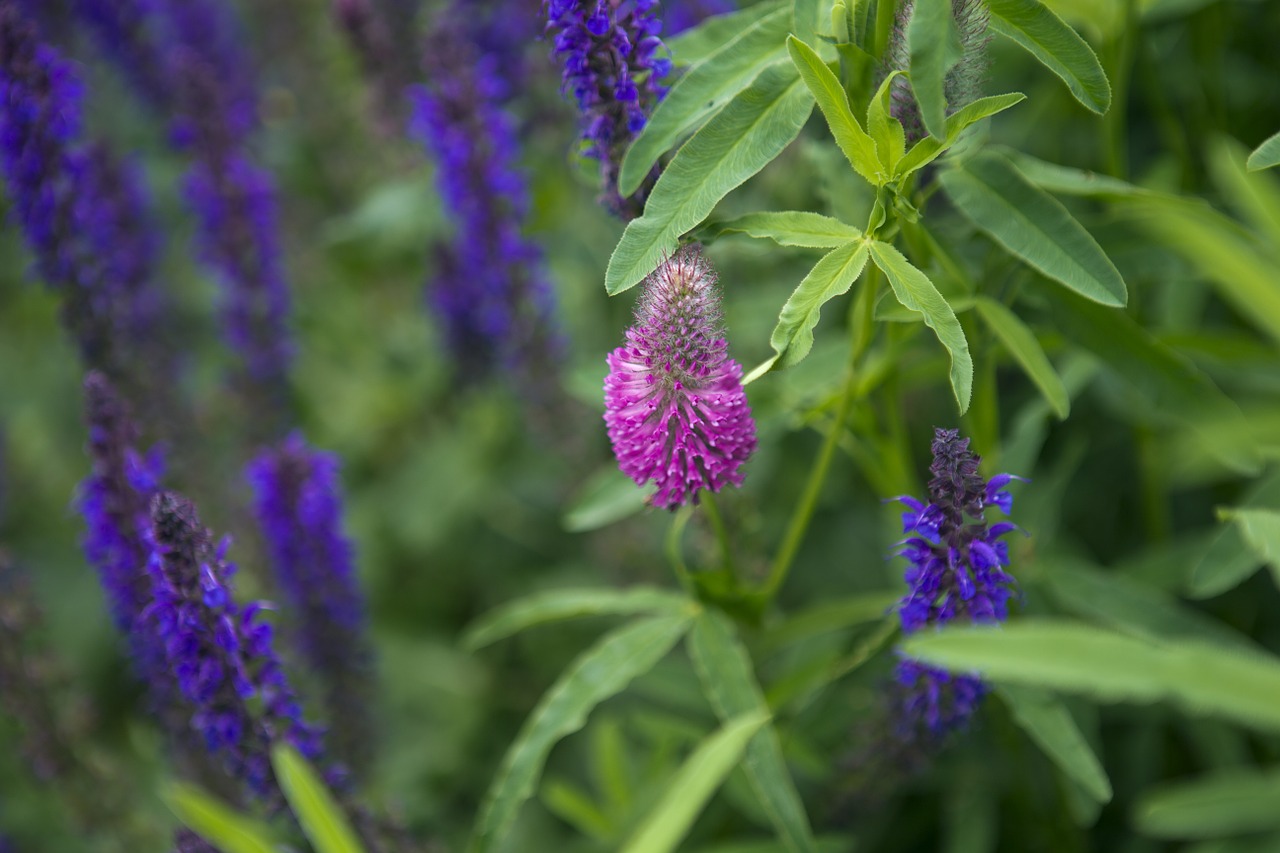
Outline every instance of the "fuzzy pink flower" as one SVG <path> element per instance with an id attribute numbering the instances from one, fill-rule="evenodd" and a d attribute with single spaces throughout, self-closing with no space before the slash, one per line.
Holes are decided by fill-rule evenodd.
<path id="1" fill-rule="evenodd" d="M 742 484 L 741 467 L 756 447 L 755 425 L 741 384 L 742 366 L 728 356 L 715 274 L 697 247 L 685 247 L 648 276 L 625 344 L 608 355 L 609 374 L 604 384 L 608 433 L 621 470 L 641 486 L 651 480 L 659 487 L 649 502 L 669 510 L 696 501 L 699 488 L 717 492 L 727 483 Z"/>

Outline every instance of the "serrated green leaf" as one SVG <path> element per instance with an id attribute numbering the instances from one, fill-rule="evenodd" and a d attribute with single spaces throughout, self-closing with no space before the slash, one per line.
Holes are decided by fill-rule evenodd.
<path id="1" fill-rule="evenodd" d="M 668 853 L 676 849 L 709 799 L 740 761 L 749 741 L 769 720 L 767 714 L 750 712 L 734 718 L 700 744 L 665 787 L 662 798 L 646 817 L 624 848 L 624 853 Z"/>
<path id="2" fill-rule="evenodd" d="M 1069 415 L 1070 399 L 1066 389 L 1032 331 L 1011 311 L 1002 304 L 985 297 L 977 297 L 976 304 L 978 313 L 1040 391 L 1059 419 L 1063 420 Z"/>
<path id="3" fill-rule="evenodd" d="M 1111 103 L 1110 85 L 1094 51 L 1082 38 L 1039 0 L 989 0 L 991 30 L 1015 42 L 1063 80 L 1077 100 L 1088 109 L 1100 115 L 1106 113 Z"/>
<path id="4" fill-rule="evenodd" d="M 1259 464 L 1257 449 L 1246 442 L 1224 443 L 1211 441 L 1213 435 L 1202 428 L 1208 415 L 1225 422 L 1243 422 L 1243 416 L 1236 404 L 1187 359 L 1173 352 L 1158 341 L 1144 328 L 1123 312 L 1103 307 L 1063 289 L 1049 289 L 1044 292 L 1053 308 L 1052 319 L 1071 340 L 1098 356 L 1110 370 L 1150 404 L 1154 410 L 1180 419 L 1195 431 L 1207 451 L 1229 468 L 1241 472 L 1255 472 Z"/>
<path id="5" fill-rule="evenodd" d="M 859 240 L 836 249 L 820 259 L 793 292 L 781 310 L 778 321 L 771 335 L 770 342 L 778 356 L 775 367 L 789 367 L 801 362 L 813 345 L 813 330 L 819 320 L 822 306 L 831 299 L 847 292 L 863 270 L 867 259 L 866 242 Z"/>
<path id="6" fill-rule="evenodd" d="M 1270 569 L 1277 585 L 1280 585 L 1280 510 L 1257 508 L 1237 508 L 1228 510 L 1220 510 L 1219 515 L 1234 524 L 1257 558 L 1264 562 Z"/>
<path id="7" fill-rule="evenodd" d="M 1191 780 L 1164 785 L 1144 795 L 1134 807 L 1134 825 L 1141 834 L 1161 838 L 1215 838 L 1280 829 L 1280 769 L 1260 771 L 1241 768 L 1220 771 Z"/>
<path id="8" fill-rule="evenodd" d="M 870 252 L 872 259 L 885 274 L 896 297 L 903 306 L 922 315 L 925 323 L 933 330 L 951 358 L 950 382 L 961 413 L 968 409 L 972 391 L 973 365 L 964 333 L 951 307 L 924 273 L 915 267 L 892 245 L 878 241 L 870 241 Z"/>
<path id="9" fill-rule="evenodd" d="M 1045 753 L 1068 778 L 1079 784 L 1090 797 L 1102 803 L 1110 802 L 1112 789 L 1105 770 L 1064 704 L 1047 692 L 1023 686 L 1003 685 L 998 691 L 1019 726 Z"/>
<path id="10" fill-rule="evenodd" d="M 175 781 L 162 791 L 161 797 L 183 824 L 225 853 L 276 853 L 271 831 L 265 824 L 238 813 L 230 807 L 195 786 Z"/>
<path id="11" fill-rule="evenodd" d="M 1280 165 L 1280 131 L 1266 140 L 1251 152 L 1247 161 L 1247 168 L 1251 171 L 1258 171 Z"/>
<path id="12" fill-rule="evenodd" d="M 720 719 L 726 721 L 743 714 L 769 712 L 755 675 L 750 658 L 737 637 L 732 623 L 720 612 L 707 610 L 699 615 L 689 636 L 688 650 L 708 698 Z M 810 825 L 801 800 L 788 771 L 776 730 L 768 724 L 748 744 L 744 765 L 748 779 L 774 828 L 792 853 L 812 853 L 814 846 Z"/>
<path id="13" fill-rule="evenodd" d="M 906 176 L 928 164 L 957 142 L 964 131 L 976 122 L 1007 109 L 1026 99 L 1022 93 L 1007 93 L 979 99 L 965 106 L 946 119 L 946 137 L 941 141 L 930 136 L 918 141 L 897 165 L 894 177 Z"/>
<path id="14" fill-rule="evenodd" d="M 967 218 L 1011 253 L 1042 273 L 1085 297 L 1105 305 L 1121 306 L 1127 303 L 1127 290 L 1121 275 L 1094 239 L 1057 200 L 1027 181 L 1007 158 L 993 152 L 986 152 L 939 174 L 939 180 L 948 197 Z"/>
<path id="15" fill-rule="evenodd" d="M 879 159 L 875 143 L 858 122 L 851 109 L 844 88 L 831 70 L 808 44 L 791 35 L 786 42 L 793 64 L 816 101 L 838 146 L 857 173 L 874 186 L 882 186 L 888 181 L 889 174 Z"/>
<path id="16" fill-rule="evenodd" d="M 895 80 L 902 75 L 902 71 L 894 71 L 887 75 L 868 105 L 867 118 L 867 131 L 875 142 L 879 159 L 891 174 L 895 174 L 898 164 L 905 155 L 905 131 L 900 121 L 891 114 L 892 87 Z"/>
<path id="17" fill-rule="evenodd" d="M 946 110 L 945 79 L 948 72 L 964 55 L 959 32 L 953 15 L 951 0 L 915 0 L 907 30 L 907 39 L 910 56 L 910 81 L 923 123 L 930 136 L 943 140 L 946 135 Z"/>
<path id="18" fill-rule="evenodd" d="M 709 223 L 701 233 L 711 238 L 730 233 L 744 233 L 754 238 L 771 239 L 779 245 L 810 248 L 836 248 L 862 237 L 861 232 L 856 228 L 832 217 L 812 212 L 785 211 L 749 213 L 728 221 Z"/>
<path id="19" fill-rule="evenodd" d="M 783 41 L 789 31 L 791 16 L 789 9 L 780 7 L 750 22 L 728 36 L 721 45 L 691 67 L 680 77 L 656 108 L 625 154 L 619 174 L 619 191 L 624 197 L 633 194 L 663 153 L 667 151 L 686 133 L 690 132 L 746 87 L 768 64 L 787 59 Z"/>
<path id="20" fill-rule="evenodd" d="M 532 712 L 509 749 L 484 799 L 470 847 L 476 853 L 490 850 L 505 837 L 520 807 L 531 796 L 551 748 L 567 735 L 580 729 L 591 711 L 601 702 L 621 692 L 635 678 L 650 670 L 689 629 L 690 615 L 669 616 L 663 615 L 640 620 L 613 630 L 576 659 L 542 698 Z"/>
<path id="21" fill-rule="evenodd" d="M 812 110 L 813 98 L 789 63 L 779 63 L 766 69 L 683 145 L 657 182 L 647 202 L 644 215 L 629 223 L 609 262 L 605 280 L 607 292 L 615 295 L 639 283 L 676 249 L 679 237 L 700 223 L 724 196 L 762 169 L 795 139 Z"/>
<path id="22" fill-rule="evenodd" d="M 760 19 L 781 9 L 790 10 L 792 0 L 764 0 L 736 11 L 708 17 L 695 26 L 672 37 L 663 36 L 663 42 L 671 53 L 675 65 L 688 66 L 702 61 L 719 50 L 725 43 Z"/>
<path id="23" fill-rule="evenodd" d="M 689 611 L 695 606 L 690 599 L 679 593 L 652 587 L 637 586 L 627 589 L 597 588 L 579 588 L 547 591 L 510 602 L 481 617 L 464 632 L 461 642 L 464 648 L 473 651 L 537 625 L 578 617 L 600 615 L 630 615 L 634 614 L 675 615 Z"/>
<path id="24" fill-rule="evenodd" d="M 616 464 L 611 464 L 598 471 L 582 486 L 571 501 L 562 518 L 562 526 L 569 532 L 586 532 L 604 527 L 642 511 L 647 504 L 647 497 L 653 492 L 652 488 L 641 487 L 619 470 Z"/>
<path id="25" fill-rule="evenodd" d="M 272 764 L 276 777 L 294 815 L 316 853 L 362 853 L 363 848 L 341 808 L 310 765 L 293 747 L 285 743 L 277 743 L 271 750 Z"/>
<path id="26" fill-rule="evenodd" d="M 1280 661 L 1271 656 L 1196 641 L 1154 642 L 1101 629 L 1097 626 L 1049 619 L 1028 619 L 1006 625 L 947 628 L 937 632 L 921 632 L 902 641 L 905 653 L 956 672 L 977 672 L 992 682 L 1035 686 L 1083 694 L 1104 702 L 1141 702 L 1172 701 L 1191 713 L 1218 717 L 1263 730 L 1280 731 Z"/>

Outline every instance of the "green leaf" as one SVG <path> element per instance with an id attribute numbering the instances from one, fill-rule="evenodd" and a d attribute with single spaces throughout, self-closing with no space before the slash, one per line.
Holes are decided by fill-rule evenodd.
<path id="1" fill-rule="evenodd" d="M 947 103 L 944 89 L 946 74 L 964 55 L 959 32 L 953 16 L 951 0 L 916 0 L 907 29 L 907 39 L 910 55 L 910 74 L 911 86 L 920 110 L 922 121 L 930 136 L 941 139 L 946 137 L 945 123 Z"/>
<path id="2" fill-rule="evenodd" d="M 1173 701 L 1192 713 L 1214 716 L 1263 730 L 1280 731 L 1280 662 L 1272 656 L 1196 641 L 1171 641 L 1159 644 L 1085 624 L 1046 619 L 1028 619 L 1006 625 L 947 628 L 937 632 L 922 632 L 902 641 L 905 653 L 956 672 L 977 672 L 993 682 L 1037 686 L 1055 690 L 1081 693 L 1103 702 L 1138 702 Z"/>
<path id="3" fill-rule="evenodd" d="M 1259 145 L 1249 156 L 1247 162 L 1247 168 L 1251 171 L 1258 171 L 1280 165 L 1280 131 Z"/>
<path id="4" fill-rule="evenodd" d="M 293 813 L 307 838 L 317 853 L 362 853 L 363 848 L 339 805 L 308 763 L 292 746 L 278 742 L 271 750 L 272 765 L 277 779 Z"/>
<path id="5" fill-rule="evenodd" d="M 704 233 L 711 237 L 729 233 L 744 233 L 754 238 L 770 239 L 780 245 L 810 248 L 837 248 L 858 239 L 863 235 L 858 229 L 835 218 L 812 212 L 786 211 L 749 213 L 731 220 L 708 224 Z"/>
<path id="6" fill-rule="evenodd" d="M 690 599 L 679 593 L 652 587 L 637 586 L 627 589 L 599 588 L 579 588 L 547 591 L 510 602 L 481 617 L 464 632 L 461 642 L 464 648 L 473 651 L 537 625 L 585 616 L 647 614 L 675 616 L 689 611 L 695 606 Z"/>
<path id="7" fill-rule="evenodd" d="M 1127 290 L 1121 275 L 1094 239 L 1057 200 L 1027 181 L 1006 157 L 987 151 L 957 167 L 941 172 L 938 178 L 949 198 L 968 219 L 1010 252 L 1047 276 L 1088 298 L 1105 305 L 1121 306 L 1127 303 Z"/>
<path id="8" fill-rule="evenodd" d="M 890 177 L 879 158 L 875 143 L 858 122 L 851 110 L 845 90 L 835 75 L 810 46 L 791 35 L 787 41 L 788 50 L 795 67 L 819 106 L 838 146 L 845 155 L 856 172 L 874 186 L 883 186 Z"/>
<path id="9" fill-rule="evenodd" d="M 769 341 L 777 354 L 776 367 L 790 367 L 800 362 L 809 353 L 813 343 L 813 330 L 819 319 L 822 306 L 831 299 L 848 291 L 865 266 L 868 255 L 866 241 L 858 240 L 836 249 L 820 259 L 797 287 L 784 305 Z"/>
<path id="10" fill-rule="evenodd" d="M 1001 152 L 1011 159 L 1018 171 L 1033 184 L 1049 192 L 1061 195 L 1107 198 L 1124 198 L 1151 195 L 1150 191 L 1127 182 L 1107 175 L 1048 162 L 1016 150 L 1001 148 Z"/>
<path id="11" fill-rule="evenodd" d="M 743 714 L 767 712 L 767 706 L 755 676 L 750 658 L 737 637 L 732 623 L 721 612 L 708 610 L 698 615 L 688 641 L 689 653 L 711 703 L 720 719 L 726 721 Z M 810 853 L 815 849 L 812 834 L 803 804 L 788 771 L 776 730 L 770 724 L 755 735 L 748 745 L 744 765 L 748 779 L 775 830 L 793 853 Z"/>
<path id="12" fill-rule="evenodd" d="M 1241 768 L 1220 771 L 1188 781 L 1165 785 L 1144 795 L 1134 807 L 1134 825 L 1142 834 L 1162 838 L 1213 838 L 1280 829 L 1280 770 L 1272 769 L 1261 771 Z"/>
<path id="13" fill-rule="evenodd" d="M 1032 331 L 1011 311 L 1002 304 L 985 297 L 977 297 L 976 304 L 978 312 L 1026 374 L 1038 388 L 1060 421 L 1069 416 L 1070 400 L 1066 389 Z"/>
<path id="14" fill-rule="evenodd" d="M 1255 472 L 1259 463 L 1256 449 L 1245 442 L 1229 443 L 1215 442 L 1202 425 L 1207 415 L 1225 422 L 1243 422 L 1243 417 L 1235 403 L 1218 389 L 1209 378 L 1189 361 L 1160 343 L 1144 328 L 1123 312 L 1105 308 L 1065 290 L 1049 289 L 1044 292 L 1049 298 L 1054 321 L 1070 339 L 1097 355 L 1114 374 L 1123 380 L 1150 405 L 1153 411 L 1179 418 L 1200 436 L 1206 449 L 1225 465 L 1239 472 Z"/>
<path id="15" fill-rule="evenodd" d="M 990 28 L 995 32 L 1013 40 L 1064 81 L 1077 100 L 1094 113 L 1103 114 L 1110 108 L 1112 90 L 1095 53 L 1079 35 L 1038 0 L 989 0 L 988 5 L 991 11 Z"/>
<path id="16" fill-rule="evenodd" d="M 1225 524 L 1192 566 L 1187 585 L 1187 594 L 1194 598 L 1206 598 L 1218 595 L 1232 588 L 1256 571 L 1260 563 L 1253 550 L 1244 542 L 1237 525 Z M 1263 478 L 1249 489 L 1241 503 L 1242 507 L 1263 507 L 1280 505 L 1280 470 Z"/>
<path id="17" fill-rule="evenodd" d="M 962 133 L 974 123 L 1011 107 L 1026 99 L 1022 93 L 1008 93 L 979 99 L 962 108 L 947 118 L 945 139 L 941 141 L 930 136 L 918 141 L 897 165 L 894 177 L 906 176 L 931 162 L 958 141 Z"/>
<path id="18" fill-rule="evenodd" d="M 1217 621 L 1183 604 L 1173 597 L 1114 571 L 1101 571 L 1082 563 L 1051 559 L 1043 565 L 1043 577 L 1056 601 L 1065 609 L 1080 617 L 1103 624 L 1118 631 L 1157 641 L 1169 639 L 1192 638 L 1232 646 L 1249 651 L 1257 650 L 1248 639 Z"/>
<path id="19" fill-rule="evenodd" d="M 607 843 L 615 840 L 618 831 L 613 822 L 585 791 L 559 779 L 548 779 L 541 787 L 539 794 L 540 801 L 551 812 L 583 835 Z"/>
<path id="20" fill-rule="evenodd" d="M 645 215 L 629 223 L 610 260 L 606 274 L 606 290 L 612 295 L 625 291 L 643 279 L 674 251 L 680 236 L 701 222 L 724 196 L 770 163 L 798 134 L 812 110 L 813 98 L 790 66 L 780 63 L 769 67 L 681 147 L 656 184 L 646 204 Z"/>
<path id="21" fill-rule="evenodd" d="M 690 68 L 680 77 L 657 107 L 625 154 L 619 176 L 619 191 L 624 197 L 633 194 L 663 153 L 669 150 L 680 138 L 722 107 L 743 89 L 769 64 L 786 58 L 783 41 L 789 31 L 791 16 L 789 9 L 778 7 L 729 35 L 720 46 Z"/>
<path id="22" fill-rule="evenodd" d="M 1219 510 L 1220 517 L 1233 522 L 1255 555 L 1269 567 L 1277 584 L 1280 585 L 1280 511 L 1273 509 L 1240 509 Z"/>
<path id="23" fill-rule="evenodd" d="M 239 814 L 230 807 L 196 787 L 187 783 L 173 782 L 162 791 L 161 797 L 183 824 L 225 853 L 276 853 L 271 831 L 267 826 L 251 818 Z"/>
<path id="24" fill-rule="evenodd" d="M 1005 684 L 997 690 L 1020 727 L 1044 752 L 1065 775 L 1076 783 L 1092 798 L 1103 803 L 1109 802 L 1112 796 L 1112 789 L 1105 770 L 1064 704 L 1047 692 L 1033 688 Z"/>
<path id="25" fill-rule="evenodd" d="M 892 115 L 891 101 L 893 80 L 902 75 L 902 71 L 894 71 L 887 75 L 869 104 L 867 115 L 867 131 L 875 142 L 879 160 L 891 174 L 896 173 L 897 165 L 905 155 L 905 131 L 900 121 Z"/>
<path id="26" fill-rule="evenodd" d="M 610 464 L 598 471 L 581 487 L 571 502 L 562 519 L 563 528 L 569 532 L 584 532 L 599 529 L 636 514 L 645 508 L 647 499 L 652 489 L 639 486 L 619 470 L 616 464 Z"/>
<path id="27" fill-rule="evenodd" d="M 922 314 L 925 323 L 934 330 L 939 340 L 948 351 L 951 358 L 950 380 L 961 414 L 967 410 L 972 392 L 973 365 L 964 333 L 952 309 L 925 274 L 916 268 L 892 245 L 878 241 L 870 241 L 871 258 L 885 274 L 897 299 L 904 307 Z"/>
<path id="28" fill-rule="evenodd" d="M 775 649 L 817 635 L 881 620 L 893 607 L 901 597 L 896 591 L 864 594 L 816 604 L 787 618 L 777 626 L 769 630 L 762 639 L 766 648 Z"/>
<path id="29" fill-rule="evenodd" d="M 671 52 L 673 60 L 677 65 L 688 66 L 702 61 L 719 50 L 728 41 L 758 20 L 781 9 L 790 10 L 791 0 L 764 0 L 731 13 L 708 17 L 697 25 L 670 38 L 664 37 L 663 42 Z"/>
<path id="30" fill-rule="evenodd" d="M 1240 316 L 1280 343 L 1280 281 L 1275 260 L 1264 252 L 1259 242 L 1228 218 L 1201 203 L 1167 198 L 1130 201 L 1131 208 L 1140 214 L 1139 223 L 1153 233 L 1169 249 L 1181 255 L 1214 284 L 1221 296 L 1239 312 Z"/>
<path id="31" fill-rule="evenodd" d="M 792 6 L 793 12 L 793 22 L 792 31 L 803 41 L 815 40 L 818 35 L 818 27 L 824 23 L 822 19 L 824 11 L 828 4 L 823 0 L 793 0 Z"/>
<path id="32" fill-rule="evenodd" d="M 483 802 L 470 849 L 478 853 L 491 849 L 505 837 L 521 805 L 531 795 L 552 747 L 565 736 L 580 729 L 594 706 L 622 691 L 635 678 L 651 669 L 687 631 L 690 623 L 690 615 L 664 616 L 639 620 L 614 630 L 577 658 L 543 697 L 532 712 L 509 749 Z"/>
<path id="33" fill-rule="evenodd" d="M 734 718 L 705 740 L 684 763 L 666 787 L 661 799 L 640 825 L 626 846 L 623 853 L 668 853 L 676 849 L 709 799 L 741 759 L 749 741 L 769 720 L 767 713 L 751 712 Z"/>
<path id="34" fill-rule="evenodd" d="M 1266 242 L 1274 246 L 1280 242 L 1280 181 L 1270 173 L 1252 174 L 1246 169 L 1245 150 L 1230 138 L 1220 137 L 1211 141 L 1208 160 L 1211 174 L 1221 194 Z"/>

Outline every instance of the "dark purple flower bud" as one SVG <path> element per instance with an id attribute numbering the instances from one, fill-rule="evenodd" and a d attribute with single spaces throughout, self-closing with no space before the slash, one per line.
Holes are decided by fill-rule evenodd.
<path id="1" fill-rule="evenodd" d="M 231 593 L 230 578 L 235 568 L 225 561 L 223 548 L 215 548 L 209 531 L 203 527 L 191 502 L 173 493 L 160 492 L 151 501 L 152 547 L 148 562 L 153 598 L 137 624 L 136 632 L 162 650 L 171 686 L 184 702 L 192 728 L 202 734 L 208 751 L 220 759 L 227 773 L 242 784 L 251 795 L 265 799 L 271 811 L 283 807 L 283 799 L 270 768 L 270 747 L 277 742 L 287 742 L 313 761 L 321 756 L 320 731 L 303 720 L 264 625 L 256 620 L 261 608 L 239 609 Z"/>
<path id="2" fill-rule="evenodd" d="M 610 372 L 605 380 L 606 425 L 621 470 L 640 485 L 652 480 L 659 488 L 650 501 L 656 506 L 673 509 L 685 503 L 696 503 L 699 488 L 717 492 L 727 484 L 741 485 L 741 468 L 756 447 L 755 425 L 741 382 L 742 366 L 728 356 L 714 271 L 695 247 L 685 247 L 647 278 L 626 343 L 607 356 Z"/>
<path id="3" fill-rule="evenodd" d="M 652 2 L 613 0 L 577 0 L 573 2 L 545 2 L 547 17 L 546 32 L 553 37 L 554 53 L 560 55 L 563 65 L 562 92 L 572 92 L 582 115 L 584 153 L 600 162 L 601 203 L 615 214 L 628 219 L 638 216 L 659 171 L 655 168 L 638 191 L 630 198 L 620 196 L 617 184 L 622 157 L 628 145 L 644 126 L 645 120 L 667 91 L 660 82 L 670 69 L 670 62 L 654 55 L 660 43 L 654 37 L 662 28 Z"/>
<path id="4" fill-rule="evenodd" d="M 323 684 L 327 717 L 333 723 L 331 745 L 334 754 L 355 769 L 367 765 L 371 730 L 367 699 L 371 673 L 371 658 L 363 596 L 356 577 L 351 544 L 342 530 L 342 501 L 338 477 L 338 459 L 334 454 L 313 450 L 297 432 L 278 445 L 264 451 L 248 466 L 247 477 L 254 490 L 256 515 L 270 554 L 272 568 L 295 616 L 296 634 L 302 654 Z"/>

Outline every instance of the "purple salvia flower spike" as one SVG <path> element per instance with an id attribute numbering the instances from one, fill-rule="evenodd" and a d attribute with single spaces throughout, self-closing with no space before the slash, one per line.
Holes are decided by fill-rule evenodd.
<path id="1" fill-rule="evenodd" d="M 297 432 L 277 446 L 265 450 L 251 463 L 246 472 L 254 491 L 256 517 L 268 546 L 273 571 L 296 616 L 296 633 L 302 654 L 323 684 L 327 716 L 333 724 L 332 751 L 355 770 L 367 766 L 371 729 L 366 698 L 371 676 L 371 655 L 363 597 L 355 573 L 352 547 L 342 530 L 342 502 L 338 479 L 338 457 L 309 447 Z"/>
<path id="2" fill-rule="evenodd" d="M 609 373 L 605 380 L 605 419 L 613 449 L 622 471 L 640 485 L 653 481 L 658 489 L 650 499 L 653 505 L 670 509 L 696 501 L 699 488 L 717 492 L 727 484 L 741 485 L 742 467 L 756 447 L 755 425 L 741 382 L 742 366 L 728 356 L 714 271 L 696 247 L 686 247 L 660 266 L 645 281 L 633 324 L 627 333 L 627 343 L 608 355 Z"/>
<path id="3" fill-rule="evenodd" d="M 656 37 L 662 26 L 653 0 L 549 0 L 543 5 L 547 14 L 546 32 L 551 38 L 554 53 L 563 57 L 562 91 L 572 94 L 582 115 L 581 124 L 584 153 L 600 163 L 601 203 L 615 214 L 629 220 L 641 214 L 645 200 L 659 173 L 656 166 L 635 194 L 625 199 L 618 191 L 618 180 L 622 157 L 630 143 L 643 128 L 649 114 L 667 91 L 660 81 L 670 71 L 670 61 L 657 55 L 661 44 Z"/>
<path id="4" fill-rule="evenodd" d="M 904 634 L 962 619 L 972 623 L 991 623 L 1005 620 L 1014 581 L 1002 568 L 1008 564 L 1008 548 L 1000 538 L 1017 527 L 1008 521 L 988 526 L 983 513 L 990 504 L 1006 511 L 1012 499 L 1002 488 L 1017 477 L 1001 473 L 987 482 L 979 472 L 981 459 L 969 449 L 969 441 L 954 430 L 936 429 L 931 448 L 933 455 L 928 505 L 908 496 L 897 498 L 910 508 L 903 514 L 904 532 L 921 534 L 906 540 L 899 552 L 910 561 L 905 577 L 910 589 L 897 608 Z M 985 694 L 984 684 L 974 676 L 958 675 L 903 657 L 897 667 L 899 731 L 913 738 L 920 728 L 937 739 L 967 723 Z"/>
<path id="5" fill-rule="evenodd" d="M 171 492 L 160 492 L 151 501 L 152 549 L 148 562 L 153 597 L 135 630 L 163 651 L 170 682 L 188 710 L 190 725 L 203 736 L 207 748 L 251 796 L 264 799 L 272 811 L 283 807 L 283 797 L 270 770 L 270 748 L 276 741 L 290 744 L 312 761 L 322 756 L 320 730 L 305 722 L 272 645 L 269 625 L 256 621 L 261 607 L 238 608 L 228 581 L 235 568 L 223 560 L 208 530 L 203 527 L 191 502 Z"/>

